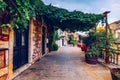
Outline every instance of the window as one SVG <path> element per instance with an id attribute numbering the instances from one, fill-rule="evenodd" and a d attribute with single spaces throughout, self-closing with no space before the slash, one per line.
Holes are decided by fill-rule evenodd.
<path id="1" fill-rule="evenodd" d="M 25 36 L 23 32 L 22 35 L 22 46 L 25 46 Z"/>

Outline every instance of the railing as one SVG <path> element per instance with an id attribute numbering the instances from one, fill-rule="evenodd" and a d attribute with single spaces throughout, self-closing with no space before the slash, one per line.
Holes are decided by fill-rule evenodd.
<path id="1" fill-rule="evenodd" d="M 110 56 L 109 55 L 109 59 L 110 63 L 117 64 L 115 65 L 120 65 L 120 51 L 117 51 L 114 53 Z M 102 50 L 100 53 L 99 57 L 105 60 L 106 54 L 105 55 L 105 50 Z"/>
<path id="2" fill-rule="evenodd" d="M 113 55 L 112 53 L 111 60 L 111 62 L 115 64 L 120 65 L 120 51 L 116 51 Z"/>

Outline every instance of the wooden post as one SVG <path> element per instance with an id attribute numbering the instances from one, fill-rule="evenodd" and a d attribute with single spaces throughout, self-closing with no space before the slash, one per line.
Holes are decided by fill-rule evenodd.
<path id="1" fill-rule="evenodd" d="M 111 12 L 109 11 L 105 11 L 103 14 L 105 15 L 105 19 L 106 27 L 105 25 L 106 35 L 106 45 L 108 45 L 108 20 L 106 19 L 108 19 L 107 15 L 109 15 L 107 14 Z M 109 64 L 109 51 L 107 47 L 106 46 L 106 51 L 105 49 L 106 54 L 105 63 L 108 64 Z"/>

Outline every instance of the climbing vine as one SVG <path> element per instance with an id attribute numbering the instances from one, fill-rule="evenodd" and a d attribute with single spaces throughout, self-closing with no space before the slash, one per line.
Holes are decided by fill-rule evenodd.
<path id="1" fill-rule="evenodd" d="M 0 11 L 4 11 L 6 6 L 6 3 L 2 0 L 0 0 Z"/>
<path id="2" fill-rule="evenodd" d="M 94 26 L 98 21 L 99 23 L 99 20 L 103 19 L 103 15 L 99 14 L 92 14 L 84 13 L 80 11 L 76 11 L 70 12 L 68 10 L 61 8 L 55 7 L 51 5 L 46 5 L 40 0 L 0 0 L 0 11 L 5 11 L 3 12 L 7 13 L 8 17 L 10 20 L 11 21 L 13 21 L 12 28 L 16 28 L 21 30 L 26 29 L 27 29 L 30 18 L 32 18 L 36 19 L 36 16 L 43 16 L 44 19 L 48 26 L 49 25 L 51 27 L 57 27 L 62 29 L 63 30 L 77 31 L 78 30 L 88 30 L 93 27 L 94 27 Z M 7 21 L 9 22 L 7 24 L 11 22 Z M 2 27 L 2 24 L 1 25 Z"/>

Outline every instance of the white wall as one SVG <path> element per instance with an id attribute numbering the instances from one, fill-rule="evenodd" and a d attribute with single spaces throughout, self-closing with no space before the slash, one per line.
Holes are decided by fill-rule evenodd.
<path id="1" fill-rule="evenodd" d="M 116 30 L 115 35 L 116 33 L 115 37 L 118 38 L 120 37 L 120 35 L 117 34 L 120 33 L 120 29 L 118 30 Z"/>
<path id="2" fill-rule="evenodd" d="M 62 39 L 58 40 L 56 42 L 56 45 L 57 43 L 59 47 L 62 47 Z"/>

